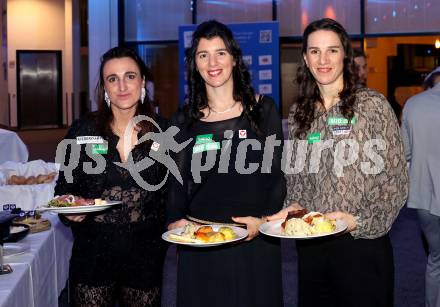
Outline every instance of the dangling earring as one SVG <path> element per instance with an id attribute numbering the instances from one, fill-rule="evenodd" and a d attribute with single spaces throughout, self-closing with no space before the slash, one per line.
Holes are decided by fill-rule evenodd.
<path id="1" fill-rule="evenodd" d="M 146 96 L 146 91 L 144 87 L 142 87 L 141 92 L 140 101 L 142 105 L 144 102 L 144 100 Z"/>
<path id="2" fill-rule="evenodd" d="M 105 90 L 104 99 L 108 107 L 110 108 L 110 106 L 111 102 L 107 92 Z"/>

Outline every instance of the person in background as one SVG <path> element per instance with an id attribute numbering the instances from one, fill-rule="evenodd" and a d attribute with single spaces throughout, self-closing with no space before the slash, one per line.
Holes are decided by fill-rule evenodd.
<path id="1" fill-rule="evenodd" d="M 438 131 L 440 131 L 440 66 L 429 74 L 423 84 L 425 91 L 411 97 L 404 106 L 402 118 L 402 133 L 407 161 L 410 163 L 409 171 L 410 185 L 410 190 L 407 205 L 408 207 L 417 209 L 420 224 L 428 245 L 428 260 L 425 277 L 425 307 L 440 307 L 440 159 L 440 144 L 438 140 Z"/>
<path id="2" fill-rule="evenodd" d="M 355 49 L 353 50 L 354 54 L 354 61 L 356 65 L 357 72 L 359 79 L 358 78 L 359 85 L 363 87 L 367 87 L 368 68 L 367 63 L 367 58 L 363 50 L 359 49 Z"/>
<path id="3" fill-rule="evenodd" d="M 183 186 L 174 177 L 170 179 L 167 217 L 170 229 L 182 227 L 191 220 L 209 224 L 241 224 L 247 228 L 249 235 L 246 241 L 207 248 L 178 247 L 177 307 L 215 306 L 248 307 L 283 306 L 280 240 L 258 236 L 258 227 L 263 221 L 262 216 L 273 214 L 281 209 L 285 194 L 285 182 L 281 167 L 282 145 L 275 148 L 274 154 L 270 156 L 271 166 L 267 169 L 260 168 L 252 173 L 243 172 L 238 165 L 245 154 L 246 163 L 262 164 L 266 136 L 275 136 L 277 140 L 283 141 L 281 121 L 273 100 L 267 96 L 255 95 L 251 84 L 250 75 L 243 61 L 241 51 L 230 29 L 222 23 L 212 20 L 200 24 L 193 34 L 191 47 L 185 52 L 189 91 L 189 103 L 186 110 L 176 115 L 174 121 L 181 130 L 177 136 L 179 143 L 192 138 L 190 145 L 175 157 L 183 179 Z M 197 170 L 192 161 L 207 161 L 209 156 L 216 158 L 211 170 L 200 171 L 200 180 L 193 176 Z M 249 140 L 259 141 L 262 150 L 240 151 L 238 145 Z M 229 154 L 226 165 L 218 162 Z M 207 143 L 215 146 L 205 147 Z"/>
<path id="4" fill-rule="evenodd" d="M 115 306 L 115 301 L 121 306 L 160 306 L 162 268 L 166 247 L 160 236 L 165 227 L 165 191 L 163 187 L 155 191 L 148 191 L 139 186 L 126 169 L 115 162 L 126 162 L 130 155 L 136 163 L 148 155 L 153 142 L 150 140 L 138 144 L 138 140 L 147 132 L 156 132 L 157 128 L 152 123 L 145 121 L 139 122 L 130 133 L 124 135 L 128 126 L 136 115 L 146 115 L 156 120 L 164 129 L 165 123 L 156 116 L 152 110 L 145 86 L 145 64 L 133 50 L 122 47 L 116 47 L 109 50 L 102 56 L 98 83 L 96 87 L 96 100 L 98 104 L 98 111 L 89 114 L 73 123 L 68 132 L 66 138 L 78 141 L 79 137 L 97 137 L 102 140 L 96 144 L 91 144 L 93 159 L 86 152 L 86 145 L 82 144 L 78 167 L 73 170 L 73 182 L 67 182 L 64 172 L 60 172 L 60 176 L 55 188 L 55 195 L 71 194 L 92 199 L 100 198 L 123 203 L 103 212 L 84 215 L 60 215 L 61 219 L 70 221 L 74 238 L 69 275 L 72 302 L 72 306 Z M 160 164 L 156 163 L 139 173 L 151 185 L 160 183 L 166 175 L 166 168 Z M 102 172 L 90 174 L 83 170 L 84 163 L 89 163 L 95 166 L 98 158 L 105 160 L 105 168 Z M 69 152 L 66 156 L 72 158 Z"/>
<path id="5" fill-rule="evenodd" d="M 285 219 L 289 211 L 304 209 L 324 213 L 328 218 L 342 220 L 348 226 L 344 234 L 307 240 L 297 240 L 298 262 L 299 307 L 331 306 L 358 307 L 393 307 L 394 272 L 393 251 L 388 233 L 406 199 L 408 191 L 408 181 L 405 157 L 397 120 L 389 104 L 383 95 L 367 88 L 357 86 L 351 42 L 344 28 L 336 21 L 326 18 L 312 22 L 306 27 L 303 37 L 302 58 L 297 75 L 299 95 L 289 114 L 289 140 L 294 141 L 292 160 L 287 163 L 292 168 L 297 165 L 296 158 L 303 156 L 305 161 L 303 169 L 287 174 L 287 194 L 284 209 L 268 219 Z M 308 147 L 303 152 L 297 142 L 305 140 Z"/>

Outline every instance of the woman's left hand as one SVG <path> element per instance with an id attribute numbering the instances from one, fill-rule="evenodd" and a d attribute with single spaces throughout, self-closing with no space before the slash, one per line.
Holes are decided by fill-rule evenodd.
<path id="1" fill-rule="evenodd" d="M 357 228 L 357 225 L 356 218 L 352 215 L 348 213 L 339 211 L 335 211 L 337 212 L 333 212 L 325 214 L 326 217 L 330 219 L 338 219 L 342 220 L 347 224 L 347 228 L 345 231 L 345 233 L 351 232 Z"/>
<path id="2" fill-rule="evenodd" d="M 251 240 L 258 235 L 259 231 L 259 226 L 264 223 L 263 219 L 250 216 L 246 216 L 248 217 L 232 217 L 232 220 L 237 223 L 244 224 L 245 224 L 248 231 L 248 236 L 245 241 L 249 241 Z"/>

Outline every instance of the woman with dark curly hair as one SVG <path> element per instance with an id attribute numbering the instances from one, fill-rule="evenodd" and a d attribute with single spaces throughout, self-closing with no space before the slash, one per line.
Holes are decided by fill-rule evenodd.
<path id="1" fill-rule="evenodd" d="M 208 21 L 199 25 L 193 35 L 192 44 L 185 54 L 189 89 L 188 108 L 175 116 L 174 122 L 181 130 L 178 135 L 179 143 L 192 138 L 190 146 L 175 157 L 183 177 L 183 185 L 171 178 L 167 208 L 169 230 L 185 226 L 190 220 L 208 224 L 239 224 L 247 228 L 249 235 L 245 242 L 229 244 L 204 249 L 179 246 L 177 298 L 177 305 L 194 307 L 201 306 L 282 306 L 281 258 L 279 240 L 258 236 L 258 227 L 263 221 L 262 217 L 276 212 L 281 209 L 285 194 L 285 183 L 281 168 L 281 146 L 276 146 L 273 155 L 267 154 L 269 164 L 264 167 L 263 154 L 271 148 L 264 142 L 269 135 L 278 140 L 283 139 L 281 122 L 273 100 L 266 96 L 256 96 L 252 87 L 249 73 L 243 62 L 241 51 L 229 28 L 216 21 Z M 204 161 L 202 168 L 196 161 Z M 259 166 L 251 171 L 251 166 Z M 252 149 L 246 151 L 251 143 Z"/>
<path id="2" fill-rule="evenodd" d="M 303 169 L 287 175 L 287 195 L 284 209 L 268 219 L 286 218 L 288 211 L 304 208 L 324 213 L 331 219 L 341 219 L 348 227 L 343 235 L 297 241 L 299 272 L 299 306 L 393 307 L 393 290 L 394 270 L 392 249 L 388 233 L 407 197 L 408 181 L 405 158 L 397 120 L 389 104 L 384 96 L 370 89 L 357 87 L 352 48 L 348 35 L 339 23 L 331 19 L 321 19 L 309 24 L 304 31 L 302 52 L 303 56 L 298 72 L 298 82 L 300 89 L 298 101 L 292 106 L 289 116 L 289 137 L 293 145 L 292 161 L 288 161 L 291 167 L 298 165 L 296 159 L 302 159 Z M 306 146 L 297 146 L 300 142 Z M 301 153 L 299 148 L 306 148 Z"/>
<path id="3" fill-rule="evenodd" d="M 138 115 L 149 116 L 166 128 L 162 121 L 153 112 L 146 88 L 146 67 L 143 61 L 133 50 L 123 47 L 116 47 L 109 50 L 102 56 L 96 92 L 98 111 L 90 113 L 73 123 L 68 132 L 66 137 L 82 148 L 78 158 L 78 167 L 73 170 L 70 183 L 62 170 L 54 191 L 56 195 L 71 194 L 91 199 L 100 198 L 123 203 L 106 211 L 84 215 L 60 215 L 62 220 L 70 222 L 74 238 L 69 275 L 72 302 L 72 306 L 115 306 L 116 301 L 121 306 L 160 306 L 162 275 L 162 266 L 167 246 L 161 237 L 165 224 L 165 188 L 160 188 L 156 191 L 150 191 L 139 185 L 122 163 L 127 161 L 130 156 L 136 164 L 149 155 L 152 141 L 138 142 L 141 137 L 150 132 L 158 132 L 158 128 L 151 122 L 143 120 L 130 129 L 133 118 Z M 140 176 L 151 185 L 157 185 L 166 177 L 166 167 L 156 163 L 140 172 Z M 88 171 L 82 168 L 86 164 L 93 165 L 94 169 Z M 66 157 L 75 159 L 69 152 Z M 89 141 L 80 143 L 80 139 Z"/>

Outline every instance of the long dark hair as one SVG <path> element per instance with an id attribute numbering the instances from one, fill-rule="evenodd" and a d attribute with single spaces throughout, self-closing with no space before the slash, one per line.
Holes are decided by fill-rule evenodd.
<path id="1" fill-rule="evenodd" d="M 231 54 L 235 61 L 235 65 L 232 72 L 233 84 L 233 99 L 242 103 L 245 115 L 249 119 L 252 129 L 259 134 L 260 130 L 257 124 L 258 120 L 258 108 L 254 91 L 251 85 L 251 76 L 242 58 L 242 52 L 231 31 L 227 26 L 215 20 L 211 20 L 202 23 L 197 27 L 193 35 L 191 47 L 186 50 L 186 56 L 185 60 L 188 86 L 189 90 L 188 97 L 188 105 L 190 118 L 192 122 L 199 120 L 205 115 L 200 111 L 208 106 L 208 101 L 205 83 L 197 69 L 196 62 L 196 54 L 199 43 L 202 38 L 209 39 L 216 37 L 222 38 L 227 50 Z"/>
<path id="2" fill-rule="evenodd" d="M 337 34 L 340 40 L 344 50 L 343 71 L 343 88 L 339 94 L 341 100 L 340 111 L 345 118 L 350 119 L 354 113 L 354 106 L 356 98 L 356 87 L 357 79 L 356 68 L 353 57 L 353 51 L 350 39 L 346 31 L 339 23 L 332 19 L 326 18 L 312 22 L 304 29 L 302 48 L 302 54 L 305 55 L 308 47 L 308 37 L 314 32 L 320 30 L 326 30 L 331 31 Z M 297 71 L 297 82 L 299 86 L 299 94 L 295 105 L 296 111 L 294 117 L 295 123 L 299 126 L 295 133 L 295 137 L 302 139 L 310 128 L 315 116 L 316 111 L 318 107 L 317 102 L 324 106 L 324 102 L 315 79 L 307 66 L 303 57 L 301 57 L 301 61 Z"/>
<path id="3" fill-rule="evenodd" d="M 104 81 L 103 70 L 106 63 L 110 60 L 117 58 L 122 58 L 127 57 L 132 59 L 137 65 L 140 72 L 141 78 L 147 80 L 148 69 L 143 61 L 134 50 L 124 47 L 114 47 L 102 55 L 99 73 L 99 79 L 95 89 L 95 95 L 98 106 L 97 119 L 98 130 L 103 134 L 109 135 L 111 132 L 111 124 L 114 118 L 113 114 L 110 107 L 108 107 L 104 99 Z M 143 103 L 138 103 L 136 109 L 135 115 L 145 115 L 154 118 L 154 114 L 146 86 L 145 88 L 146 94 Z M 141 121 L 138 125 L 142 134 L 152 130 L 152 124 L 148 121 Z"/>

